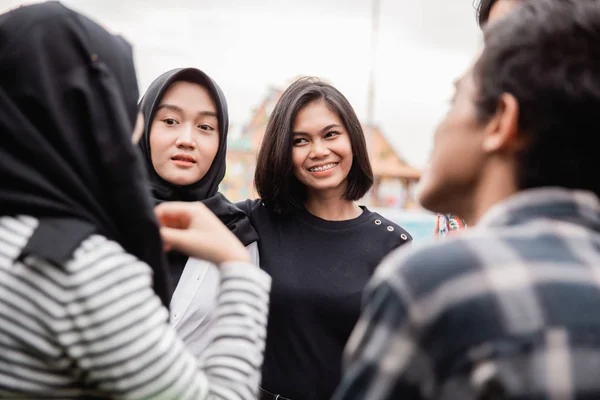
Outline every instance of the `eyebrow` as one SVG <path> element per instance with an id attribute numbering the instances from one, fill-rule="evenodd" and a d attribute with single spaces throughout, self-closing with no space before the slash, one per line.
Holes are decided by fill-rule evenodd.
<path id="1" fill-rule="evenodd" d="M 336 124 L 332 124 L 328 125 L 321 130 L 321 134 L 322 133 L 326 132 L 334 128 L 342 128 L 340 125 Z M 310 136 L 308 133 L 299 131 L 295 131 L 294 130 L 293 135 L 303 135 Z"/>
<path id="2" fill-rule="evenodd" d="M 180 113 L 183 113 L 183 109 L 180 107 L 175 105 L 169 104 L 162 104 L 157 108 L 156 113 L 162 109 L 166 109 L 172 111 Z M 199 116 L 206 116 L 213 117 L 217 118 L 217 114 L 216 112 L 208 111 L 200 111 L 196 114 Z"/>

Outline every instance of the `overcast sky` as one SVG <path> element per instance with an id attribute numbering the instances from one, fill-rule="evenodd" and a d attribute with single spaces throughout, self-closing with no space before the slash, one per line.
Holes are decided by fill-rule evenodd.
<path id="1" fill-rule="evenodd" d="M 326 79 L 346 95 L 361 119 L 366 119 L 369 70 L 372 62 L 371 41 L 372 0 L 64 0 L 64 4 L 85 14 L 114 32 L 124 35 L 133 45 L 140 89 L 142 93 L 156 76 L 171 68 L 189 66 L 200 68 L 216 80 L 228 98 L 233 135 L 249 119 L 252 109 L 259 105 L 269 86 L 285 87 L 297 75 L 313 75 Z M 481 44 L 481 37 L 475 21 L 472 0 L 381 0 L 380 27 L 375 61 L 376 81 L 374 120 L 380 125 L 395 147 L 408 161 L 418 166 L 425 165 L 430 150 L 433 130 L 447 109 L 453 82 L 471 63 Z M 32 1 L 0 0 L 0 12 L 14 7 Z"/>

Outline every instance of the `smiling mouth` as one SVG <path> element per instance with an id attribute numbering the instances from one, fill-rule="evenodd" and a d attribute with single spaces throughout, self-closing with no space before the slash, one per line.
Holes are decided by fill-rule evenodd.
<path id="1" fill-rule="evenodd" d="M 335 167 L 340 163 L 337 162 L 335 163 L 330 163 L 325 165 L 313 167 L 308 169 L 308 171 L 313 172 L 321 172 L 329 170 Z"/>
<path id="2" fill-rule="evenodd" d="M 177 161 L 191 163 L 196 163 L 195 159 L 193 157 L 182 155 L 177 155 L 170 158 L 174 161 Z"/>

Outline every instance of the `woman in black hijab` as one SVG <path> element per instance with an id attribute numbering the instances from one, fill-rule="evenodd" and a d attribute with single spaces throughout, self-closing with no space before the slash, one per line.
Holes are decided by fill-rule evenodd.
<path id="1" fill-rule="evenodd" d="M 256 241 L 258 237 L 247 216 L 217 191 L 225 174 L 228 125 L 228 111 L 225 96 L 217 84 L 203 72 L 194 68 L 179 68 L 167 72 L 158 77 L 149 87 L 140 104 L 145 121 L 144 133 L 140 145 L 146 163 L 155 202 L 172 201 L 201 201 L 227 226 L 250 251 L 256 264 L 258 256 Z M 169 266 L 167 272 L 173 292 L 171 303 L 171 320 L 186 345 L 198 357 L 209 342 L 207 331 L 214 322 L 214 314 L 219 286 L 219 273 L 215 265 L 173 251 L 168 254 Z"/>
<path id="2" fill-rule="evenodd" d="M 202 365 L 187 351 L 169 323 L 166 305 L 169 300 L 160 234 L 151 204 L 147 179 L 132 142 L 138 93 L 131 48 L 122 38 L 113 36 L 92 21 L 54 1 L 16 9 L 0 16 L 0 397 L 56 398 L 154 398 L 203 399 L 208 397 L 253 398 L 258 384 L 270 278 L 249 263 L 248 252 L 222 223 L 200 203 L 163 203 L 157 208 L 166 245 L 185 250 L 220 265 L 222 294 L 215 329 L 216 334 Z M 247 309 L 245 316 L 230 312 L 231 307 Z"/>

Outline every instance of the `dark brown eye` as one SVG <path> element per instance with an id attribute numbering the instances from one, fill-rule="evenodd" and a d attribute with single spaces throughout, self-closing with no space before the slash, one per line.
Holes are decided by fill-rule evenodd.
<path id="1" fill-rule="evenodd" d="M 203 125 L 199 125 L 199 128 L 206 131 L 214 131 L 215 129 L 211 126 L 207 124 L 201 124 Z"/>

